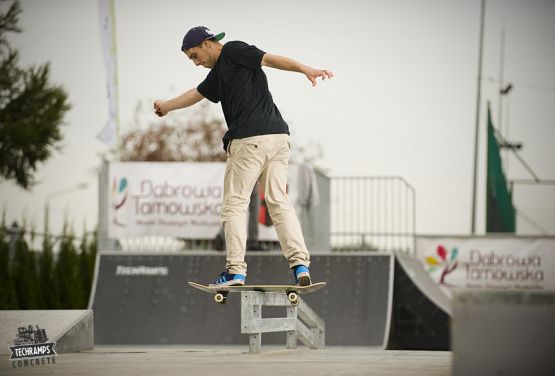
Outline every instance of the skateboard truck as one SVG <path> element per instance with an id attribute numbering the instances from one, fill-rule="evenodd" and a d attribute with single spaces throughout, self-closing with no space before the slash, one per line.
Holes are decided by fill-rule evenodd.
<path id="1" fill-rule="evenodd" d="M 217 292 L 214 296 L 214 301 L 219 304 L 225 305 L 227 301 L 227 296 L 229 292 L 227 291 L 223 291 L 221 292 Z M 293 306 L 298 306 L 299 304 L 299 298 L 298 294 L 294 291 L 287 291 L 286 294 L 289 301 Z"/>
<path id="2" fill-rule="evenodd" d="M 228 291 L 223 291 L 225 292 L 217 292 L 214 296 L 214 300 L 215 302 L 223 305 L 226 304 Z"/>
<path id="3" fill-rule="evenodd" d="M 288 291 L 287 293 L 287 297 L 293 306 L 298 306 L 299 304 L 299 298 L 297 293 L 293 291 Z"/>

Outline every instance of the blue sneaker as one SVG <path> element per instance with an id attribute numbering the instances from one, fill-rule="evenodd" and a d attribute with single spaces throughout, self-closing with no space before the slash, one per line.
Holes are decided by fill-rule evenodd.
<path id="1" fill-rule="evenodd" d="M 295 283 L 300 286 L 307 286 L 311 284 L 311 281 L 309 268 L 303 265 L 298 265 L 293 268 L 293 271 L 295 279 Z"/>
<path id="2" fill-rule="evenodd" d="M 221 273 L 220 277 L 213 283 L 208 285 L 210 286 L 208 287 L 227 286 L 240 286 L 245 284 L 245 280 L 246 276 L 241 274 L 231 274 L 226 271 L 226 272 Z"/>

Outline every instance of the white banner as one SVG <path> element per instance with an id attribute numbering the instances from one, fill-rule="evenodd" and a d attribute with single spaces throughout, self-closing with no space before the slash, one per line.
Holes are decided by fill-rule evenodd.
<path id="1" fill-rule="evenodd" d="M 224 163 L 143 163 L 139 162 L 125 163 L 111 163 L 109 177 L 110 184 L 109 237 L 120 238 L 151 235 L 170 236 L 183 238 L 204 239 L 214 238 L 221 225 L 220 217 L 223 194 L 222 185 L 225 167 Z"/>
<path id="2" fill-rule="evenodd" d="M 108 234 L 110 238 L 121 238 L 153 235 L 175 237 L 189 239 L 214 239 L 221 227 L 221 211 L 223 199 L 223 180 L 225 169 L 225 163 L 173 163 L 151 162 L 115 162 L 110 164 L 108 195 L 110 201 Z M 305 204 L 307 193 L 303 193 L 305 186 L 312 183 L 303 182 L 303 169 L 296 165 L 290 165 L 288 171 L 288 193 L 291 202 Z M 258 219 L 259 227 L 259 240 L 277 240 L 277 235 L 262 198 Z"/>
<path id="3" fill-rule="evenodd" d="M 417 257 L 421 260 L 433 279 L 444 288 L 479 288 L 514 289 L 555 290 L 555 239 L 551 238 L 487 237 L 417 237 L 416 245 Z"/>
<path id="4" fill-rule="evenodd" d="M 116 145 L 117 139 L 118 118 L 117 109 L 117 74 L 116 51 L 115 26 L 115 9 L 114 0 L 99 0 L 99 8 L 101 40 L 103 54 L 107 77 L 107 93 L 109 110 L 108 119 L 105 126 L 97 136 L 99 140 L 112 147 Z"/>

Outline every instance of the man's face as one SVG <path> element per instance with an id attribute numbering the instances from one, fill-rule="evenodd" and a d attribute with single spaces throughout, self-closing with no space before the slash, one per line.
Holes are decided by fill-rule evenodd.
<path id="1" fill-rule="evenodd" d="M 192 62 L 197 66 L 201 65 L 206 68 L 211 69 L 214 65 L 214 60 L 211 55 L 211 50 L 208 42 L 205 41 L 200 44 L 185 51 L 185 53 Z"/>

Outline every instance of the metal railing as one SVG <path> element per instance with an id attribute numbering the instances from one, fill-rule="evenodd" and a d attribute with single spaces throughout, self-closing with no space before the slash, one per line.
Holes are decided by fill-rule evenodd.
<path id="1" fill-rule="evenodd" d="M 64 239 L 70 238 L 78 250 L 80 245 L 83 241 L 83 237 L 67 234 L 58 234 L 46 233 L 33 230 L 34 229 L 21 228 L 16 223 L 9 227 L 0 226 L 0 231 L 12 255 L 15 249 L 17 243 L 21 238 L 30 250 L 39 252 L 38 251 L 43 251 L 44 241 L 47 236 L 54 252 L 57 252 L 60 244 Z M 88 235 L 90 240 L 94 232 L 88 232 L 83 234 L 83 236 Z"/>
<path id="2" fill-rule="evenodd" d="M 398 251 L 413 253 L 415 249 L 415 190 L 403 177 L 331 177 L 330 182 L 330 202 L 331 208 L 330 231 L 332 250 L 337 251 Z"/>

